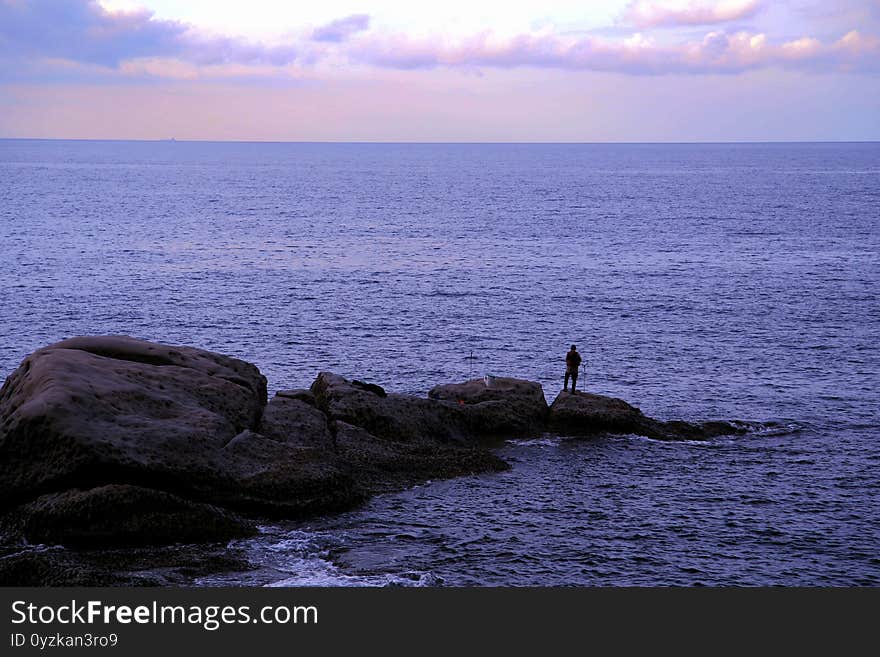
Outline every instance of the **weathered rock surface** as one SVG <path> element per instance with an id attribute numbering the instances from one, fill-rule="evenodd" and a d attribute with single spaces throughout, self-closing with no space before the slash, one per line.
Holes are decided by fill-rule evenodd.
<path id="1" fill-rule="evenodd" d="M 308 449 L 329 437 L 314 409 L 296 400 L 273 403 L 265 424 L 270 437 L 257 435 L 266 402 L 266 381 L 255 366 L 232 358 L 192 348 L 159 345 L 126 337 L 113 336 L 100 338 L 75 338 L 41 349 L 25 359 L 0 390 L 0 505 L 7 506 L 73 488 L 86 490 L 112 484 L 126 484 L 169 492 L 184 498 L 249 511 L 291 515 L 340 508 L 360 500 L 344 467 L 330 459 L 318 457 Z M 295 434 L 282 435 L 284 422 L 298 424 Z M 312 441 L 297 443 L 309 430 Z"/>
<path id="2" fill-rule="evenodd" d="M 85 491 L 75 490 L 45 495 L 21 507 L 18 512 L 23 536 L 30 543 L 60 544 L 80 546 L 145 545 L 221 540 L 252 535 L 257 532 L 253 524 L 227 511 L 211 505 L 189 501 L 166 492 L 125 485 L 109 485 Z"/>
<path id="3" fill-rule="evenodd" d="M 229 463 L 233 464 L 237 489 L 220 489 L 213 496 L 217 503 L 230 508 L 278 517 L 295 517 L 317 513 L 341 510 L 363 500 L 363 495 L 356 486 L 350 474 L 350 468 L 335 455 L 309 445 L 297 445 L 293 441 L 281 442 L 251 431 L 246 431 L 234 438 L 223 449 Z"/>
<path id="4" fill-rule="evenodd" d="M 489 386 L 483 379 L 471 380 L 463 383 L 439 385 L 431 389 L 427 395 L 431 399 L 459 405 L 467 420 L 468 430 L 471 434 L 484 437 L 500 437 L 507 438 L 537 435 L 545 430 L 549 410 L 540 384 L 534 382 L 512 378 L 496 377 Z"/>
<path id="5" fill-rule="evenodd" d="M 65 586 L 103 586 L 126 585 L 130 583 L 114 575 L 107 569 L 83 562 L 77 555 L 59 550 L 49 551 L 25 551 L 0 557 L 0 586 L 60 587 Z"/>
<path id="6" fill-rule="evenodd" d="M 266 397 L 266 382 L 255 366 L 235 359 L 187 347 L 170 347 L 117 336 L 99 338 L 75 338 L 46 347 L 27 357 L 0 390 L 0 490 L 5 504 L 72 487 L 89 488 L 107 483 L 148 483 L 161 489 L 186 490 L 207 496 L 211 489 L 236 486 L 222 455 L 223 445 L 259 420 Z"/>
<path id="7" fill-rule="evenodd" d="M 273 398 L 264 409 L 258 428 L 260 433 L 270 439 L 289 444 L 325 450 L 333 450 L 333 438 L 328 423 L 326 415 L 315 407 L 313 397 L 310 404 L 303 395 L 292 396 L 282 390 Z"/>
<path id="8" fill-rule="evenodd" d="M 434 400 L 399 394 L 387 394 L 383 396 L 361 386 L 356 386 L 346 379 L 333 373 L 323 372 L 318 375 L 311 388 L 319 407 L 331 421 L 341 422 L 359 427 L 378 437 L 400 442 L 426 440 L 448 443 L 467 444 L 470 440 L 467 417 L 457 405 L 439 403 Z"/>
<path id="9" fill-rule="evenodd" d="M 375 494 L 404 488 L 426 480 L 505 470 L 510 467 L 505 461 L 485 449 L 436 443 L 428 440 L 420 440 L 401 442 L 375 436 L 361 427 L 336 421 L 336 441 L 340 456 L 351 467 L 354 478 L 367 494 Z"/>
<path id="10" fill-rule="evenodd" d="M 332 373 L 321 372 L 311 387 L 318 405 L 329 419 L 339 457 L 350 467 L 354 479 L 365 493 L 369 494 L 402 488 L 423 480 L 507 469 L 508 463 L 478 445 L 479 441 L 473 430 L 474 422 L 461 406 L 444 402 L 376 390 L 369 384 L 357 384 Z"/>
<path id="11" fill-rule="evenodd" d="M 575 393 L 561 392 L 550 407 L 548 429 L 554 432 L 569 435 L 590 435 L 602 433 L 635 434 L 659 440 L 704 440 L 714 436 L 745 432 L 742 428 L 727 422 L 707 422 L 696 424 L 680 421 L 663 422 L 644 415 L 641 410 L 620 399 L 580 392 Z"/>
<path id="12" fill-rule="evenodd" d="M 237 572 L 243 574 L 253 568 L 242 550 L 228 545 L 226 541 L 216 543 L 180 544 L 163 546 L 81 549 L 73 551 L 60 547 L 17 547 L 0 556 L 0 586 L 191 586 L 194 578 L 219 573 Z"/>

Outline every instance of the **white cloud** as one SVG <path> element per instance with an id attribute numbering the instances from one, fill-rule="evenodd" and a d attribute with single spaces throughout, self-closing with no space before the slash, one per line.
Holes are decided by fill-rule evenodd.
<path id="1" fill-rule="evenodd" d="M 760 6 L 759 0 L 724 0 L 720 2 L 661 0 L 637 0 L 630 3 L 625 12 L 624 19 L 640 28 L 663 26 L 687 26 L 723 23 L 733 21 L 752 16 L 757 12 Z"/>

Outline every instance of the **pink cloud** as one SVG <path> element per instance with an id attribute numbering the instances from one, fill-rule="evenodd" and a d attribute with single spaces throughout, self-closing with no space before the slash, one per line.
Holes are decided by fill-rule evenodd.
<path id="1" fill-rule="evenodd" d="M 644 75 L 733 73 L 776 66 L 817 70 L 874 71 L 880 69 L 880 39 L 852 31 L 836 42 L 826 43 L 808 37 L 772 44 L 764 34 L 745 32 L 710 32 L 702 40 L 670 46 L 660 45 L 638 33 L 623 41 L 608 41 L 596 38 L 574 38 L 547 33 L 502 37 L 486 32 L 460 40 L 434 39 L 413 39 L 403 35 L 374 35 L 362 38 L 346 51 L 353 60 L 384 68 L 401 69 L 423 69 L 440 67 L 507 68 L 523 67 L 602 71 Z"/>
<path id="2" fill-rule="evenodd" d="M 749 17 L 755 14 L 761 6 L 759 0 L 724 0 L 712 3 L 701 1 L 680 2 L 657 0 L 637 0 L 630 3 L 625 12 L 624 20 L 640 28 L 663 26 L 688 26 L 724 23 Z"/>
<path id="3" fill-rule="evenodd" d="M 369 15 L 352 15 L 290 37 L 284 43 L 266 44 L 216 35 L 207 35 L 186 24 L 160 20 L 147 12 L 109 12 L 92 0 L 0 0 L 0 81 L 38 79 L 57 81 L 84 79 L 96 82 L 119 79 L 158 78 L 182 80 L 251 78 L 258 80 L 347 75 L 371 77 L 361 69 L 350 73 L 352 64 L 378 69 L 401 70 L 444 68 L 464 70 L 529 68 L 595 71 L 640 75 L 732 73 L 774 67 L 815 71 L 880 72 L 880 39 L 864 32 L 850 31 L 836 41 L 821 41 L 810 36 L 777 42 L 761 32 L 713 30 L 700 39 L 676 43 L 639 33 L 617 40 L 547 30 L 504 36 L 487 31 L 463 37 L 433 36 L 417 37 L 371 29 Z M 674 19 L 680 22 L 715 22 L 744 16 L 757 10 L 758 1 L 730 0 L 713 5 L 672 3 L 643 0 L 630 5 L 630 10 L 651 24 L 665 24 Z M 63 8 L 65 20 L 56 20 Z"/>

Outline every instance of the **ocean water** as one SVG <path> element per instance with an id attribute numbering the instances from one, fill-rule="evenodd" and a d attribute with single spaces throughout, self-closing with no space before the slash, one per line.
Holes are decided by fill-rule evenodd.
<path id="1" fill-rule="evenodd" d="M 741 419 L 765 423 L 761 431 L 699 443 L 666 444 L 626 435 L 577 440 L 556 436 L 506 443 L 499 452 L 514 465 L 508 472 L 431 483 L 375 498 L 359 509 L 310 521 L 266 526 L 259 537 L 234 544 L 248 553 L 256 569 L 195 581 L 200 584 L 505 585 L 880 584 L 880 299 L 880 144 L 594 145 L 447 145 L 0 141 L 0 376 L 8 375 L 32 350 L 71 335 L 117 333 L 217 350 L 258 364 L 273 390 L 307 386 L 321 369 L 377 382 L 394 391 L 423 394 L 434 384 L 490 374 L 540 380 L 550 402 L 562 386 L 562 359 L 569 344 L 577 342 L 588 369 L 580 388 L 624 398 L 661 419 Z"/>

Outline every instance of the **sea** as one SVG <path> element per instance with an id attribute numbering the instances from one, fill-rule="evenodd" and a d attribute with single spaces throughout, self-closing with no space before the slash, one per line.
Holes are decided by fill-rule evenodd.
<path id="1" fill-rule="evenodd" d="M 510 471 L 432 482 L 374 498 L 352 511 L 302 521 L 265 524 L 257 537 L 229 544 L 253 564 L 250 570 L 192 578 L 195 585 L 514 586 L 879 585 L 880 575 L 880 143 L 596 144 L 449 144 L 249 143 L 2 140 L 0 152 L 0 380 L 38 347 L 75 335 L 120 334 L 219 351 L 257 364 L 274 390 L 305 387 L 323 370 L 378 383 L 391 391 L 423 395 L 435 384 L 491 375 L 539 380 L 550 403 L 561 389 L 567 347 L 576 343 L 586 362 L 580 388 L 625 399 L 658 419 L 746 420 L 759 427 L 748 434 L 697 442 L 663 443 L 627 434 L 585 440 L 551 434 L 501 443 L 497 452 L 512 465 Z"/>

